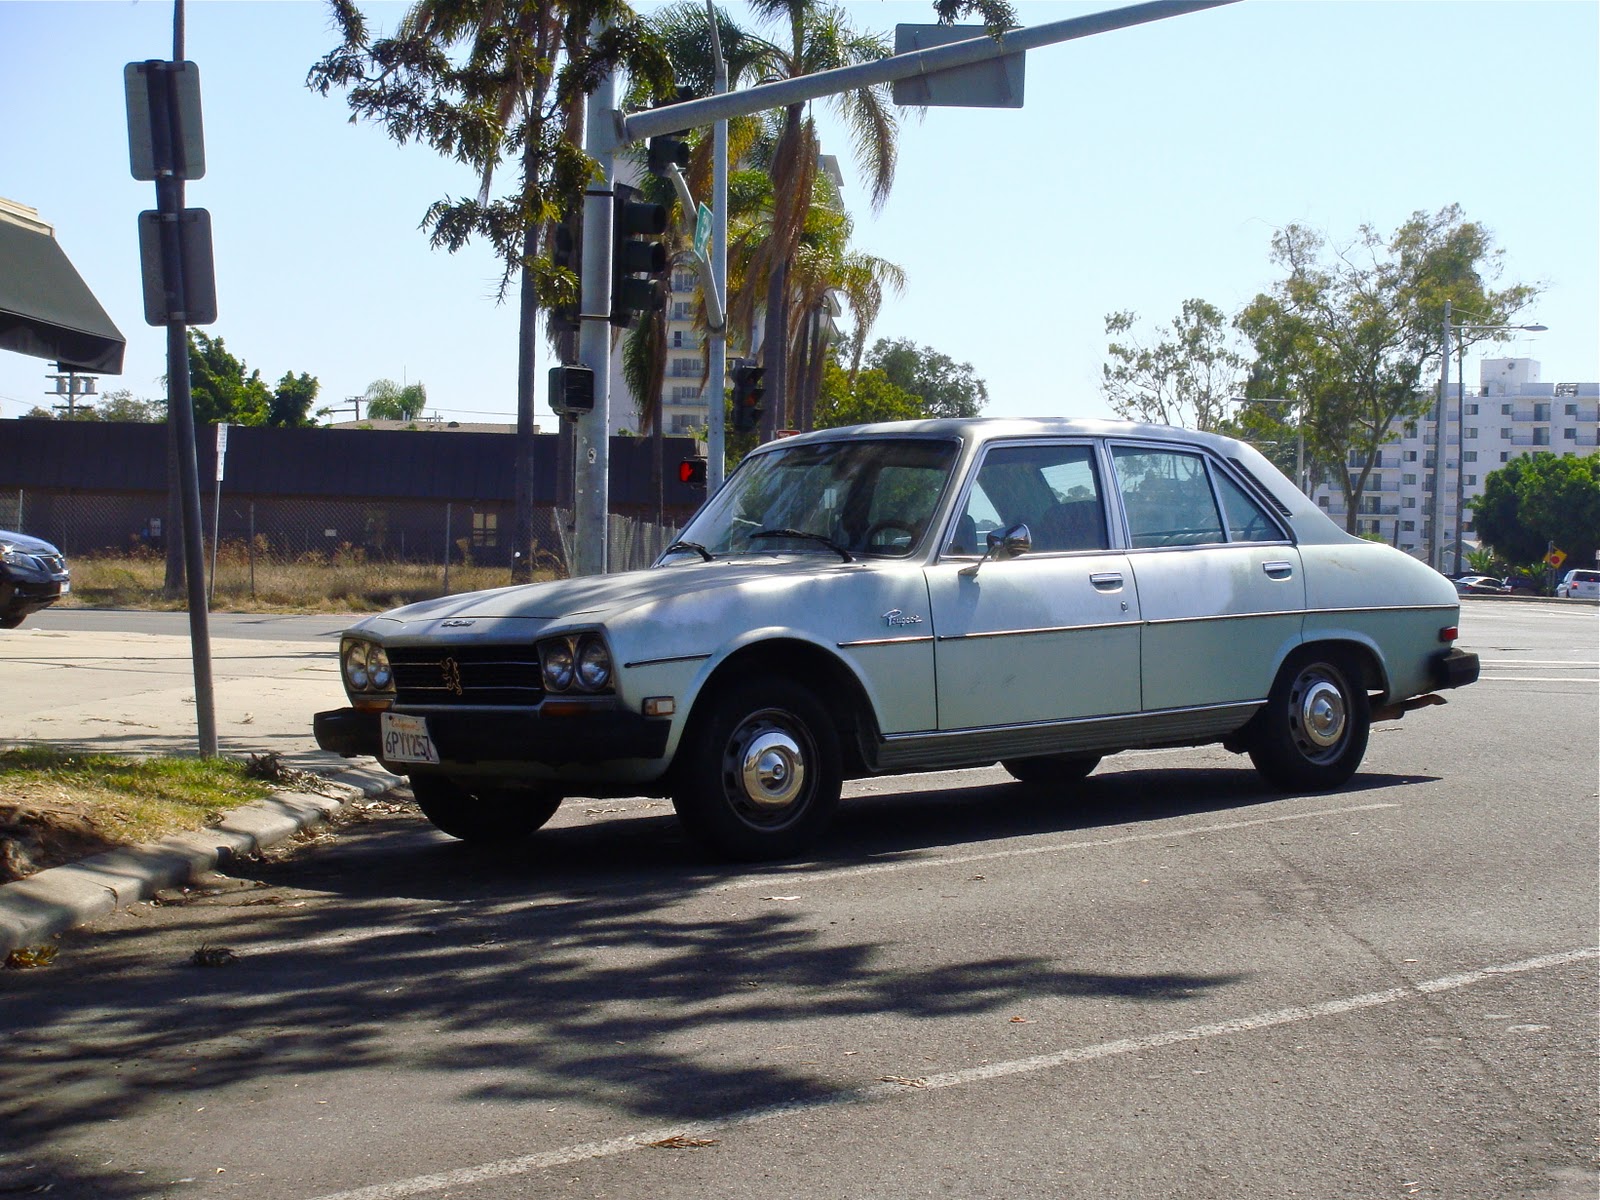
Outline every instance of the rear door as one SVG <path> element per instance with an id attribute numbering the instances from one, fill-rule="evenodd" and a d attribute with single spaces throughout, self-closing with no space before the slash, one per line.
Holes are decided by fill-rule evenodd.
<path id="1" fill-rule="evenodd" d="M 1281 659 L 1301 639 L 1306 593 L 1299 552 L 1276 517 L 1215 458 L 1192 447 L 1119 442 L 1111 445 L 1111 458 L 1144 625 L 1140 663 L 1143 710 L 1150 711 L 1264 700 Z"/>

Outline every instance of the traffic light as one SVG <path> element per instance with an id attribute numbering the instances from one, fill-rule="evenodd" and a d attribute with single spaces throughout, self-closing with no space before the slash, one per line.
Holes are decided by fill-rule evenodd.
<path id="1" fill-rule="evenodd" d="M 647 154 L 647 168 L 651 174 L 664 178 L 670 176 L 670 168 L 675 166 L 681 170 L 688 167 L 690 159 L 690 147 L 680 134 L 668 134 L 649 139 Z"/>
<path id="2" fill-rule="evenodd" d="M 733 374 L 733 424 L 736 432 L 749 432 L 757 428 L 764 411 L 760 404 L 765 391 L 762 379 L 766 369 L 746 363 L 735 367 Z"/>
<path id="3" fill-rule="evenodd" d="M 577 332 L 580 327 L 582 272 L 582 201 L 572 206 L 551 232 L 550 255 L 553 265 L 571 272 L 574 277 L 572 302 L 554 307 L 550 313 L 550 328 L 562 332 Z"/>
<path id="4" fill-rule="evenodd" d="M 678 472 L 680 482 L 691 487 L 703 489 L 707 486 L 707 460 L 703 455 L 684 459 L 680 461 Z"/>
<path id="5" fill-rule="evenodd" d="M 594 408 L 594 372 L 590 368 L 570 364 L 550 367 L 548 397 L 550 409 L 563 416 L 574 416 L 592 412 Z"/>
<path id="6" fill-rule="evenodd" d="M 664 233 L 668 221 L 665 206 L 647 201 L 639 190 L 619 183 L 614 187 L 612 250 L 612 293 L 610 323 L 617 328 L 632 328 L 637 313 L 657 311 L 665 306 L 667 259 L 665 249 L 659 241 L 648 240 Z"/>

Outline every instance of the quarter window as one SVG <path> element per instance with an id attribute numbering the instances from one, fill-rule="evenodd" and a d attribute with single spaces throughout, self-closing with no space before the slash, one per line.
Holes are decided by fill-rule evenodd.
<path id="1" fill-rule="evenodd" d="M 1226 517 L 1229 536 L 1231 541 L 1257 541 L 1266 542 L 1283 540 L 1283 535 L 1266 511 L 1227 476 L 1217 471 L 1217 481 Z"/>
<path id="2" fill-rule="evenodd" d="M 1196 454 L 1122 446 L 1112 449 L 1128 524 L 1132 548 L 1206 544 L 1224 541 L 1223 526 L 1203 458 Z"/>

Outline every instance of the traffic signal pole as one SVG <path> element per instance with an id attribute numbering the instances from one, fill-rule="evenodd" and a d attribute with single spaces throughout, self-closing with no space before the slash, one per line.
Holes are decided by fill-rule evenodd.
<path id="1" fill-rule="evenodd" d="M 570 566 L 574 576 L 600 575 L 607 572 L 609 487 L 610 317 L 612 309 L 613 195 L 617 133 L 615 121 L 616 76 L 609 72 L 586 103 L 585 150 L 601 165 L 603 180 L 585 192 L 582 234 L 581 320 L 578 338 L 579 363 L 593 371 L 594 401 L 592 410 L 576 417 L 574 480 L 574 561 Z"/>

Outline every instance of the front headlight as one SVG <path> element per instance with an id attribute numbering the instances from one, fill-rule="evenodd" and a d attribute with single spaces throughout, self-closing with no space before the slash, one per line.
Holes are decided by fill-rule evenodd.
<path id="1" fill-rule="evenodd" d="M 586 691 L 601 691 L 611 683 L 612 667 L 608 649 L 599 637 L 589 636 L 580 641 L 577 665 L 578 684 Z"/>
<path id="2" fill-rule="evenodd" d="M 369 642 L 353 641 L 346 644 L 343 657 L 343 668 L 346 685 L 353 691 L 364 692 L 370 689 L 370 678 L 368 670 L 368 662 Z"/>
<path id="3" fill-rule="evenodd" d="M 612 691 L 615 668 L 602 634 L 590 632 L 552 637 L 537 643 L 545 692 L 552 694 L 572 692 L 601 693 Z"/>
<path id="4" fill-rule="evenodd" d="M 40 570 L 40 565 L 33 556 L 8 546 L 0 550 L 0 558 L 7 565 L 33 570 Z"/>
<path id="5" fill-rule="evenodd" d="M 548 692 L 561 692 L 566 690 L 572 685 L 575 675 L 574 659 L 571 644 L 565 639 L 554 639 L 541 644 L 541 660 L 544 685 Z"/>
<path id="6" fill-rule="evenodd" d="M 393 689 L 393 671 L 385 648 L 377 643 L 358 638 L 346 638 L 341 647 L 341 662 L 343 679 L 347 690 L 353 695 L 369 696 L 378 693 L 391 693 Z"/>

